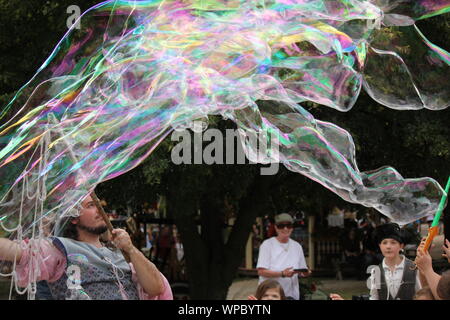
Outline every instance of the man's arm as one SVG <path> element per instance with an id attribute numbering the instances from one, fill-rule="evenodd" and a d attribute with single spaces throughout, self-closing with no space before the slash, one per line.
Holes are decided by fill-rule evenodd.
<path id="1" fill-rule="evenodd" d="M 282 277 L 282 272 L 278 271 L 275 271 L 263 268 L 257 268 L 258 274 L 259 276 L 263 276 L 268 278 L 281 277 Z"/>
<path id="2" fill-rule="evenodd" d="M 428 251 L 417 250 L 416 260 L 415 261 L 419 270 L 430 288 L 436 300 L 441 300 L 437 293 L 437 286 L 441 276 L 435 272 L 432 267 L 432 259 Z"/>
<path id="3" fill-rule="evenodd" d="M 436 300 L 442 300 L 437 293 L 437 286 L 441 277 L 440 275 L 436 273 L 431 269 L 432 270 L 425 271 L 424 275 L 429 286 Z"/>
<path id="4" fill-rule="evenodd" d="M 128 252 L 130 256 L 131 261 L 135 269 L 139 284 L 143 287 L 144 291 L 151 296 L 157 296 L 163 293 L 164 285 L 160 275 L 159 271 L 154 264 L 145 257 L 134 245 L 132 250 Z"/>
<path id="5" fill-rule="evenodd" d="M 45 239 L 41 241 L 37 240 L 29 240 L 32 241 L 40 241 L 37 243 L 33 243 L 33 248 L 32 250 L 29 242 L 25 247 L 25 241 L 20 243 L 3 238 L 0 238 L 0 260 L 7 261 L 14 261 L 16 258 L 16 269 L 17 283 L 19 287 L 26 287 L 31 282 L 43 280 L 53 282 L 57 280 L 65 273 L 66 265 L 66 256 L 61 252 L 49 241 Z M 36 249 L 40 250 L 39 253 L 36 257 L 32 251 Z M 39 273 L 34 272 L 39 269 Z"/>
<path id="6" fill-rule="evenodd" d="M 419 270 L 420 276 L 420 281 L 422 286 L 429 286 L 432 292 L 432 293 L 436 300 L 441 300 L 437 293 L 437 285 L 441 277 L 441 276 L 434 271 L 432 265 L 432 259 L 428 251 L 423 250 L 425 243 L 427 237 L 423 237 L 416 251 L 416 257 L 415 262 Z"/>
<path id="7" fill-rule="evenodd" d="M 282 271 L 276 271 L 263 268 L 257 268 L 259 277 L 260 276 L 263 276 L 268 278 L 287 277 L 291 277 L 296 273 L 293 269 L 293 267 L 288 267 L 290 268 L 287 268 Z"/>
<path id="8" fill-rule="evenodd" d="M 132 243 L 128 234 L 125 230 L 119 229 L 115 229 L 112 231 L 114 240 L 113 241 L 118 249 L 123 250 L 129 254 L 131 262 L 134 267 L 138 281 L 146 293 L 151 296 L 157 296 L 163 293 L 164 288 L 164 284 L 159 271 L 154 264 L 147 259 Z"/>
<path id="9" fill-rule="evenodd" d="M 7 261 L 14 261 L 16 258 L 16 261 L 20 261 L 22 256 L 22 249 L 21 249 L 19 244 L 15 242 L 5 238 L 0 238 L 0 260 Z"/>
<path id="10" fill-rule="evenodd" d="M 425 276 L 422 272 L 418 271 L 420 284 L 421 284 L 421 287 L 424 287 L 429 286 L 427 280 Z"/>

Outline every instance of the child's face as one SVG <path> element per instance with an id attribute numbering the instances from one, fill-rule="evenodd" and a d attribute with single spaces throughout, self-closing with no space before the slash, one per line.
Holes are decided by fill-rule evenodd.
<path id="1" fill-rule="evenodd" d="M 274 288 L 270 288 L 272 289 L 267 289 L 265 293 L 263 295 L 261 299 L 262 300 L 281 300 L 281 296 L 279 290 L 280 289 Z"/>
<path id="2" fill-rule="evenodd" d="M 385 258 L 393 258 L 397 257 L 400 253 L 400 250 L 403 249 L 404 245 L 399 242 L 398 241 L 393 239 L 387 238 L 388 239 L 383 239 L 381 243 L 380 244 L 380 249 L 382 253 Z"/>

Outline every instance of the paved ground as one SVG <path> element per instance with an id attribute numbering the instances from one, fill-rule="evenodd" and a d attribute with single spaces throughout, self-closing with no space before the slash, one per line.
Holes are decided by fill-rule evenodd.
<path id="1" fill-rule="evenodd" d="M 258 283 L 258 279 L 248 279 L 244 280 L 238 279 L 230 286 L 227 296 L 227 300 L 247 300 L 248 295 L 253 295 L 255 294 Z"/>
<path id="2" fill-rule="evenodd" d="M 346 299 L 351 299 L 353 295 L 367 294 L 368 290 L 366 285 L 366 281 L 348 280 L 339 280 L 322 278 L 312 280 L 317 283 L 317 288 L 327 294 L 332 293 L 338 293 Z M 255 294 L 258 283 L 258 278 L 244 278 L 242 279 L 237 279 L 232 285 L 228 291 L 227 300 L 247 300 L 248 295 Z M 319 298 L 323 300 L 323 296 Z"/>
<path id="3" fill-rule="evenodd" d="M 346 280 L 339 281 L 339 280 L 323 278 L 313 279 L 313 282 L 317 284 L 317 288 L 326 294 L 332 293 L 338 293 L 346 299 L 351 299 L 353 294 L 354 295 L 368 294 L 368 290 L 366 286 L 366 281 Z M 258 278 L 237 278 L 229 289 L 227 297 L 227 300 L 247 300 L 248 295 L 255 294 L 258 283 Z M 10 282 L 0 278 L 0 300 L 8 300 Z M 325 296 L 323 295 L 317 295 L 312 297 L 313 300 L 318 299 L 323 300 Z"/>
<path id="4" fill-rule="evenodd" d="M 0 278 L 0 300 L 7 300 L 9 296 L 10 282 L 10 281 L 5 279 L 1 277 Z"/>

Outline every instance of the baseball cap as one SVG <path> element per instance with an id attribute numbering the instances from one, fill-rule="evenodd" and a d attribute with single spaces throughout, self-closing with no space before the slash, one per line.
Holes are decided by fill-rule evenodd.
<path id="1" fill-rule="evenodd" d="M 292 216 L 286 213 L 282 213 L 276 216 L 275 217 L 275 224 L 278 224 L 284 222 L 294 223 Z"/>

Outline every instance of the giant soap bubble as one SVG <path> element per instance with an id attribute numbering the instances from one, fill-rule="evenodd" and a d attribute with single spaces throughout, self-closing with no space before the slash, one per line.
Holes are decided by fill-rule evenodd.
<path id="1" fill-rule="evenodd" d="M 120 1 L 102 2 L 83 14 L 80 21 L 81 29 L 70 29 L 30 81 L 19 90 L 12 101 L 2 109 L 0 164 L 0 221 L 3 228 L 28 237 L 38 237 L 55 218 L 77 214 L 77 204 L 99 183 L 122 174 L 139 165 L 173 129 L 191 127 L 194 120 L 220 115 L 235 122 L 239 129 L 266 133 L 277 137 L 278 151 L 273 160 L 316 181 L 348 201 L 375 208 L 398 223 L 405 224 L 436 211 L 444 190 L 431 178 L 404 179 L 395 169 L 388 166 L 367 172 L 360 172 L 355 161 L 355 149 L 351 134 L 334 124 L 318 120 L 302 107 L 302 102 L 310 101 L 342 111 L 351 110 L 362 88 L 375 100 L 388 107 L 403 110 L 426 108 L 436 110 L 447 108 L 450 100 L 449 81 L 449 53 L 428 41 L 414 23 L 418 20 L 449 11 L 449 1 L 343 0 L 260 0 Z M 258 152 L 255 146 L 246 144 L 247 151 Z"/>

